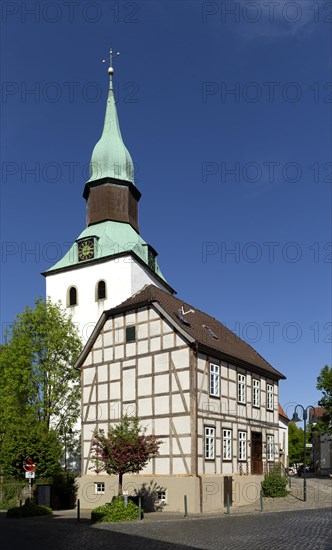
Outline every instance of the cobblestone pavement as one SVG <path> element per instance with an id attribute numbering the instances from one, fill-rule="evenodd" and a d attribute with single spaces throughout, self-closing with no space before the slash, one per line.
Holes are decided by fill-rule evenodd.
<path id="1" fill-rule="evenodd" d="M 255 550 L 310 550 L 332 550 L 332 536 L 331 527 L 332 515 L 329 509 L 322 510 L 273 513 L 263 516 L 235 516 L 176 521 L 169 523 L 163 522 L 134 525 L 114 524 L 94 527 L 99 530 L 106 529 L 113 533 L 126 532 L 126 534 L 134 534 L 144 540 L 151 539 L 175 544 L 174 549 L 181 548 L 185 545 L 190 548 L 209 550 L 240 550 L 244 549 Z M 150 548 L 143 544 L 141 548 Z M 154 548 L 160 548 L 157 544 Z"/>
<path id="2" fill-rule="evenodd" d="M 263 515 L 231 516 L 224 515 L 217 518 L 211 518 L 133 523 L 117 524 L 91 525 L 87 519 L 78 523 L 73 519 L 60 517 L 56 518 L 7 519 L 4 514 L 0 514 L 0 550 L 83 550 L 177 550 L 199 549 L 208 550 L 332 550 L 331 518 L 331 510 L 326 508 L 319 510 L 272 513 Z"/>
<path id="3" fill-rule="evenodd" d="M 56 512 L 54 518 L 7 519 L 4 512 L 0 513 L 0 550 L 83 550 L 175 550 L 186 550 L 190 549 L 215 550 L 332 550 L 332 479 L 320 479 L 312 478 L 307 480 L 308 498 L 306 503 L 303 502 L 303 479 L 292 478 L 292 493 L 283 499 L 264 499 L 264 512 L 260 511 L 259 503 L 251 503 L 245 506 L 231 509 L 228 516 L 223 508 L 219 513 L 196 515 L 190 515 L 188 519 L 183 519 L 183 512 L 173 513 L 166 512 L 147 514 L 142 522 L 90 525 L 90 510 L 82 510 L 81 521 L 77 523 L 75 510 Z"/>

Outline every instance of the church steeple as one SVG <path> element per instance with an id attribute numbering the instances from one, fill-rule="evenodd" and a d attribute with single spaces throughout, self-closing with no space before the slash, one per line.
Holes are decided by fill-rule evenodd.
<path id="1" fill-rule="evenodd" d="M 113 78 L 114 70 L 110 65 L 108 72 L 110 79 L 104 126 L 101 137 L 93 151 L 90 164 L 90 177 L 89 182 L 108 177 L 134 183 L 134 167 L 132 159 L 123 141 L 118 120 L 117 112 L 113 87 Z M 110 56 L 110 61 L 112 61 L 113 54 L 111 49 Z"/>
<path id="2" fill-rule="evenodd" d="M 90 165 L 90 178 L 86 184 L 83 196 L 87 201 L 87 226 L 108 220 L 129 223 L 138 233 L 138 202 L 141 195 L 134 184 L 134 165 L 131 157 L 123 141 L 118 119 L 113 86 L 113 69 L 110 65 L 108 72 L 110 78 L 104 125 L 102 135 L 93 150 Z M 114 57 L 111 49 L 110 56 L 110 63 Z"/>
<path id="3" fill-rule="evenodd" d="M 139 232 L 138 221 L 138 203 L 141 195 L 134 182 L 133 162 L 123 142 L 119 126 L 112 81 L 113 71 L 111 66 L 108 70 L 110 78 L 104 126 L 101 137 L 92 153 L 90 178 L 85 185 L 83 196 L 86 200 L 87 227 L 83 229 L 64 256 L 44 274 L 47 278 L 47 294 L 55 304 L 60 301 L 69 309 L 74 321 L 80 328 L 83 338 L 87 337 L 103 311 L 115 306 L 136 293 L 146 285 L 153 284 L 170 293 L 174 293 L 159 268 L 157 254 L 153 247 L 143 239 Z"/>

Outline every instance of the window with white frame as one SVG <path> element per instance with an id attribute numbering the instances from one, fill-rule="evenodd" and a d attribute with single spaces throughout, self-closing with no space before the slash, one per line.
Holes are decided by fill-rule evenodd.
<path id="1" fill-rule="evenodd" d="M 208 460 L 214 460 L 215 456 L 215 428 L 213 427 L 205 427 L 205 459 Z"/>
<path id="2" fill-rule="evenodd" d="M 255 407 L 260 407 L 260 380 L 256 379 L 253 379 L 253 386 L 252 388 L 253 392 L 252 405 Z"/>
<path id="3" fill-rule="evenodd" d="M 232 458 L 232 431 L 229 429 L 223 429 L 222 433 L 223 435 L 222 439 L 223 451 L 223 460 L 231 460 Z"/>
<path id="4" fill-rule="evenodd" d="M 245 379 L 245 375 L 242 374 L 238 374 L 238 402 L 241 403 L 246 403 L 246 396 Z"/>
<path id="5" fill-rule="evenodd" d="M 210 366 L 210 396 L 216 397 L 220 397 L 220 369 L 219 365 L 216 365 L 211 363 Z"/>
<path id="6" fill-rule="evenodd" d="M 164 491 L 157 491 L 156 497 L 157 495 L 157 501 L 160 502 L 166 502 L 166 490 L 162 490 Z"/>
<path id="7" fill-rule="evenodd" d="M 273 410 L 274 399 L 273 398 L 273 385 L 269 384 L 267 384 L 267 409 L 269 410 Z"/>
<path id="8" fill-rule="evenodd" d="M 274 459 L 274 436 L 272 435 L 267 435 L 267 460 L 269 461 L 273 461 Z"/>
<path id="9" fill-rule="evenodd" d="M 245 461 L 247 457 L 247 433 L 244 431 L 239 431 L 238 434 L 238 460 L 243 461 Z"/>
<path id="10" fill-rule="evenodd" d="M 98 482 L 94 484 L 95 486 L 95 494 L 99 494 L 98 495 L 106 493 L 105 492 L 105 483 L 103 482 Z"/>

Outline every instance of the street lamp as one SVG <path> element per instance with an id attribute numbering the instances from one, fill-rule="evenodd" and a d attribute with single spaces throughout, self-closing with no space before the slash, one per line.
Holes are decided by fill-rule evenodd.
<path id="1" fill-rule="evenodd" d="M 60 434 L 64 436 L 64 469 L 66 473 L 67 471 L 67 434 L 71 435 L 73 434 L 73 430 L 70 428 L 67 430 L 66 424 L 61 427 Z"/>
<path id="2" fill-rule="evenodd" d="M 318 422 L 316 414 L 315 409 L 311 404 L 305 408 L 301 404 L 297 404 L 295 407 L 294 413 L 291 421 L 295 423 L 301 421 L 298 415 L 297 410 L 298 406 L 302 409 L 302 413 L 304 425 L 304 476 L 303 474 L 304 482 L 304 487 L 303 492 L 304 497 L 303 499 L 305 503 L 307 499 L 306 466 L 306 423 L 308 416 L 308 411 L 312 410 L 313 412 L 312 419 L 312 423 L 315 424 Z"/>

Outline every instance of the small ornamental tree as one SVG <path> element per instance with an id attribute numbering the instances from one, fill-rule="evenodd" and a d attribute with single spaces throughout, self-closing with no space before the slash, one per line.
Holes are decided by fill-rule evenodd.
<path id="1" fill-rule="evenodd" d="M 146 435 L 146 429 L 141 426 L 137 417 L 130 417 L 125 415 L 119 424 L 115 425 L 109 425 L 106 435 L 104 430 L 95 430 L 93 436 L 93 455 L 92 460 L 95 466 L 94 469 L 97 473 L 104 471 L 110 475 L 119 475 L 119 483 L 118 496 L 122 495 L 123 474 L 131 472 L 136 473 L 142 470 L 152 458 L 159 454 L 159 447 L 162 442 L 156 435 Z"/>

